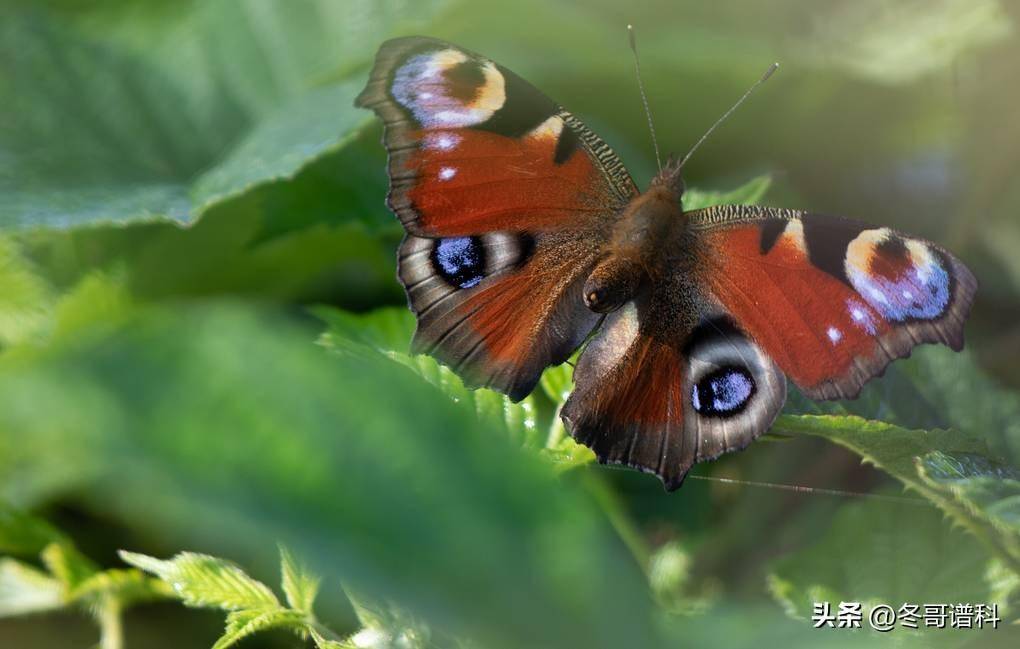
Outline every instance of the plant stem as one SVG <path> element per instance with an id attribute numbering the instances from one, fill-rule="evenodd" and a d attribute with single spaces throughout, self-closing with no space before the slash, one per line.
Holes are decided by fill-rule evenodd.
<path id="1" fill-rule="evenodd" d="M 554 448 L 558 445 L 565 435 L 565 430 L 560 415 L 562 404 L 556 408 L 549 428 L 549 432 L 545 444 L 545 448 L 550 449 Z"/>
<path id="2" fill-rule="evenodd" d="M 105 597 L 100 607 L 97 617 L 101 632 L 100 649 L 124 649 L 122 617 L 122 610 L 119 602 L 114 597 Z"/>
<path id="3" fill-rule="evenodd" d="M 585 477 L 585 485 L 606 514 L 611 524 L 631 552 L 642 569 L 647 575 L 651 560 L 652 552 L 638 528 L 630 518 L 619 498 L 605 483 L 599 476 L 586 472 Z"/>

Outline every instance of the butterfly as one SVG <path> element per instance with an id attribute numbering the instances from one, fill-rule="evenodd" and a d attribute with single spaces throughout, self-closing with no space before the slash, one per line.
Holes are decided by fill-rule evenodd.
<path id="1" fill-rule="evenodd" d="M 567 430 L 603 463 L 621 464 L 657 475 L 669 491 L 678 488 L 693 464 L 742 448 L 769 429 L 786 400 L 787 378 L 813 399 L 854 399 L 864 384 L 920 343 L 943 343 L 957 351 L 963 348 L 963 329 L 977 286 L 974 276 L 957 258 L 934 243 L 890 229 L 804 211 L 760 206 L 726 205 L 683 211 L 681 164 L 671 159 L 642 193 L 610 147 L 576 117 L 509 70 L 471 51 L 428 37 L 406 37 L 383 43 L 357 106 L 373 109 L 383 122 L 390 186 L 387 203 L 407 231 L 398 251 L 398 274 L 418 323 L 411 350 L 431 355 L 460 374 L 468 386 L 494 388 L 518 402 L 533 390 L 545 368 L 563 363 L 583 345 L 574 370 L 575 387 L 560 411 Z"/>

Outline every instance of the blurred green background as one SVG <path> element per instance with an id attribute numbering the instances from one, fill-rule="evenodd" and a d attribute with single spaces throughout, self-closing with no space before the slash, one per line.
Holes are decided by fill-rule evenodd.
<path id="1" fill-rule="evenodd" d="M 16 537 L 15 511 L 30 512 L 57 527 L 98 567 L 123 569 L 118 548 L 166 558 L 185 549 L 226 557 L 271 586 L 279 585 L 276 542 L 284 542 L 324 580 L 318 618 L 338 633 L 371 646 L 443 647 L 802 646 L 1016 647 L 1020 600 L 1020 186 L 1013 177 L 1020 166 L 1019 5 L 991 0 L 540 2 L 325 0 L 4 0 L 0 12 L 0 497 L 0 556 L 53 573 L 35 537 Z M 619 152 L 641 187 L 653 175 L 654 161 L 626 39 L 626 24 L 635 24 L 649 98 L 663 151 L 682 152 L 775 60 L 780 71 L 706 143 L 687 168 L 693 201 L 724 200 L 731 190 L 773 205 L 840 214 L 922 235 L 952 249 L 981 281 L 963 355 L 926 347 L 870 385 L 856 402 L 814 404 L 793 393 L 775 432 L 745 451 L 694 469 L 694 475 L 869 493 L 844 497 L 693 478 L 668 496 L 654 477 L 600 467 L 563 437 L 555 417 L 570 372 L 550 369 L 537 393 L 517 407 L 490 393 L 471 393 L 430 360 L 404 356 L 413 323 L 394 273 L 400 226 L 383 206 L 386 182 L 379 124 L 352 106 L 378 45 L 389 36 L 423 34 L 448 39 L 508 66 L 579 116 Z M 1003 622 L 996 631 L 812 630 L 811 602 L 840 602 L 998 603 Z M 0 647 L 92 647 L 100 636 L 86 605 L 69 601 L 66 582 L 32 614 L 23 614 L 26 590 L 0 567 Z M 211 647 L 223 629 L 223 613 L 163 601 L 131 607 L 124 614 L 126 648 Z M 270 631 L 242 641 L 244 647 L 302 647 L 292 634 Z"/>

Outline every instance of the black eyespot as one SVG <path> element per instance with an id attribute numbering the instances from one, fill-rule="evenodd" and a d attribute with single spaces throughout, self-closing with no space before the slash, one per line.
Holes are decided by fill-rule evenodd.
<path id="1" fill-rule="evenodd" d="M 743 367 L 727 366 L 718 369 L 706 375 L 692 387 L 692 404 L 695 410 L 704 416 L 728 417 L 741 412 L 750 401 L 755 392 L 756 388 L 752 375 Z"/>
<path id="2" fill-rule="evenodd" d="M 446 281 L 450 284 L 461 288 L 469 288 L 479 283 L 485 277 L 485 253 L 481 240 L 477 237 L 455 237 L 436 240 L 431 254 L 433 269 Z"/>

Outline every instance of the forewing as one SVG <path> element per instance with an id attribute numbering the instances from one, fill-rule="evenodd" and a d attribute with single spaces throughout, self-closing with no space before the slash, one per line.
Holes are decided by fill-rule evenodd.
<path id="1" fill-rule="evenodd" d="M 399 275 L 418 320 L 414 349 L 430 353 L 460 372 L 470 385 L 493 387 L 519 400 L 533 388 L 545 366 L 564 361 L 598 322 L 581 300 L 581 284 L 595 262 L 617 215 L 636 190 L 626 170 L 608 146 L 578 120 L 512 72 L 470 51 L 433 39 L 414 37 L 392 40 L 381 46 L 369 82 L 356 103 L 373 109 L 384 120 L 384 141 L 389 152 L 390 191 L 387 202 L 408 231 L 399 253 Z"/>
<path id="2" fill-rule="evenodd" d="M 636 188 L 621 162 L 608 146 L 578 120 L 512 72 L 479 55 L 441 41 L 419 37 L 391 40 L 381 46 L 368 84 L 357 100 L 357 105 L 372 108 L 384 121 L 391 185 L 388 203 L 411 234 L 429 237 L 469 236 L 494 231 L 526 231 L 532 233 L 589 226 L 636 194 Z"/>
<path id="3" fill-rule="evenodd" d="M 699 259 L 699 278 L 750 335 L 772 357 L 794 383 L 813 399 L 855 398 L 868 380 L 883 373 L 890 361 L 906 356 L 920 343 L 943 343 L 956 350 L 963 348 L 963 329 L 977 286 L 974 276 L 957 258 L 934 243 L 885 228 L 878 228 L 842 218 L 758 206 L 720 206 L 689 213 Z"/>

